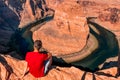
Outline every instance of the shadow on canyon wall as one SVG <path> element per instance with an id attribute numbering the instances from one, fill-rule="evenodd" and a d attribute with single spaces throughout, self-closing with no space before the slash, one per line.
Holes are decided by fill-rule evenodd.
<path id="1" fill-rule="evenodd" d="M 0 38 L 1 36 L 0 41 L 0 53 L 6 53 L 10 51 L 11 50 L 9 46 L 8 45 L 9 41 L 11 37 L 14 33 L 18 27 L 19 23 L 20 23 L 20 19 L 19 18 L 15 13 L 16 12 L 14 12 L 4 3 L 5 2 L 1 0 L 0 3 Z"/>
<path id="2" fill-rule="evenodd" d="M 28 49 L 27 48 L 28 45 L 25 40 L 20 34 L 18 31 L 19 31 L 18 27 L 20 23 L 20 11 L 22 11 L 23 10 L 22 5 L 20 1 L 8 0 L 8 5 L 4 2 L 7 2 L 2 0 L 0 2 L 0 33 L 1 31 L 0 36 L 1 36 L 0 41 L 0 53 L 5 54 L 7 54 L 11 52 L 12 51 L 16 51 L 16 53 L 23 55 L 21 54 L 25 54 L 26 51 L 24 51 Z"/>

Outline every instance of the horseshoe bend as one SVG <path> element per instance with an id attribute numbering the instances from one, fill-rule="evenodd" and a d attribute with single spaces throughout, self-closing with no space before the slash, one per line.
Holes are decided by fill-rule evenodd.
<path id="1" fill-rule="evenodd" d="M 33 42 L 36 40 L 41 40 L 43 44 L 43 48 L 52 54 L 53 58 L 52 68 L 45 77 L 41 78 L 37 80 L 70 80 L 103 80 L 107 79 L 114 80 L 119 80 L 120 77 L 115 78 L 116 73 L 117 75 L 117 70 L 120 65 L 118 56 L 119 58 L 120 33 L 120 29 L 119 25 L 120 21 L 120 1 L 118 0 L 68 0 L 16 0 L 18 1 L 10 0 L 1 0 L 0 3 L 0 73 L 5 73 L 0 75 L 0 80 L 36 80 L 29 72 L 27 74 L 27 64 L 24 59 L 25 59 L 26 52 L 33 50 Z"/>

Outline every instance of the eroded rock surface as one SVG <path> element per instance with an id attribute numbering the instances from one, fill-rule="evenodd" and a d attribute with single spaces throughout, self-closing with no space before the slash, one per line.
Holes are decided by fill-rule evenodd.
<path id="1" fill-rule="evenodd" d="M 90 18 L 92 17 L 97 18 L 93 20 L 96 22 L 107 29 L 112 31 L 114 32 L 119 31 L 119 25 L 118 25 L 120 21 L 119 19 L 120 13 L 120 5 L 119 7 L 120 1 L 118 0 L 111 0 L 107 1 L 101 0 L 93 1 L 95 0 L 69 0 L 71 1 L 63 0 L 56 0 L 50 1 L 52 0 L 48 0 L 46 1 L 48 6 L 56 10 L 61 10 L 68 12 L 70 16 L 73 17 L 74 15 L 74 13 L 76 13 L 80 15 L 78 16 L 84 16 Z M 72 14 L 71 16 L 70 14 L 71 12 Z M 60 12 L 58 11 L 55 13 Z M 73 14 L 72 11 L 74 12 Z"/>
<path id="2" fill-rule="evenodd" d="M 84 71 L 79 69 L 72 66 L 73 67 L 64 67 L 52 66 L 52 68 L 45 77 L 39 78 L 37 79 L 40 80 L 68 80 L 66 79 L 73 80 L 95 80 L 93 79 L 98 80 L 119 80 L 120 78 L 120 77 L 116 78 L 114 77 L 117 71 L 117 68 L 116 67 L 108 68 L 110 69 L 101 70 L 97 72 L 93 73 L 87 72 Z M 23 60 L 19 60 L 15 58 L 11 57 L 8 55 L 0 55 L 0 79 L 3 80 L 36 80 L 36 78 L 31 75 L 28 71 L 27 66 L 27 62 L 26 62 Z"/>
<path id="3" fill-rule="evenodd" d="M 67 15 L 71 16 L 66 12 L 65 13 L 64 11 L 65 15 L 62 15 L 63 11 L 59 11 L 59 14 L 57 13 L 55 13 L 54 19 L 52 21 L 48 22 L 39 29 L 34 32 L 33 37 L 34 40 L 38 39 L 42 40 L 43 44 L 43 48 L 44 47 L 54 55 L 60 55 L 69 54 L 80 51 L 84 46 L 85 46 L 87 38 L 89 31 L 88 24 L 87 26 L 86 22 L 87 24 L 86 19 L 85 17 L 79 17 L 79 15 L 73 16 L 72 20 L 71 18 L 67 18 Z M 75 22 L 79 21 L 78 22 L 78 23 Z M 57 10 L 55 11 L 57 12 Z"/>

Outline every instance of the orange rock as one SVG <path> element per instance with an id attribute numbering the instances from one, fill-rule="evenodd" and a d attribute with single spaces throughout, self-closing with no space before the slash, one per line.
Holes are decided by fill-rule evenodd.
<path id="1" fill-rule="evenodd" d="M 24 10 L 23 8 L 23 11 L 21 11 L 21 19 L 20 17 L 21 20 L 20 21 L 19 28 L 21 28 L 30 23 L 41 18 L 46 14 L 46 10 L 45 9 L 47 8 L 45 3 L 42 2 L 44 1 L 38 1 L 38 2 L 34 0 L 26 0 L 26 1 L 23 6 Z M 40 5 L 41 5 L 41 7 L 37 6 Z M 40 13 L 43 12 L 43 14 Z"/>
<path id="2" fill-rule="evenodd" d="M 80 51 L 85 45 L 86 43 L 87 38 L 89 33 L 89 29 L 87 24 L 86 17 L 82 17 L 80 14 L 81 9 L 79 5 L 75 2 L 71 3 L 73 2 L 68 3 L 70 2 L 63 2 L 65 3 L 58 4 L 57 7 L 50 7 L 54 9 L 55 9 L 54 19 L 52 21 L 48 22 L 39 29 L 34 32 L 33 37 L 34 40 L 39 39 L 41 39 L 43 43 L 43 46 L 54 55 L 58 55 L 69 54 Z M 62 7 L 63 6 L 65 7 Z"/>
<path id="3" fill-rule="evenodd" d="M 84 71 L 79 69 L 72 66 L 73 67 L 61 67 L 55 66 L 57 67 L 52 66 L 54 67 L 50 70 L 46 76 L 39 78 L 37 79 L 39 80 L 68 80 L 66 79 L 71 80 L 119 80 L 120 78 L 120 77 L 116 78 L 114 78 L 114 77 L 116 73 L 117 69 L 116 67 L 108 68 L 110 69 L 101 70 L 97 72 L 93 73 L 87 72 Z M 9 56 L 0 55 L 1 62 L 0 63 L 0 79 L 4 80 L 8 80 L 6 79 L 11 80 L 36 80 L 36 78 L 31 75 L 30 73 L 26 73 L 27 71 L 27 63 L 23 60 L 24 61 L 16 59 Z"/>

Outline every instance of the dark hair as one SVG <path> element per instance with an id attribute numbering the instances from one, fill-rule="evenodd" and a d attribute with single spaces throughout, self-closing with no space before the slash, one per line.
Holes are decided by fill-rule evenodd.
<path id="1" fill-rule="evenodd" d="M 34 43 L 34 47 L 39 51 L 39 50 L 42 46 L 42 42 L 40 40 L 36 40 Z"/>

